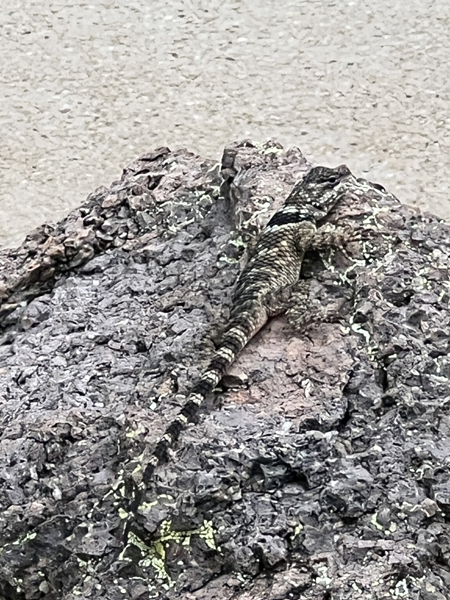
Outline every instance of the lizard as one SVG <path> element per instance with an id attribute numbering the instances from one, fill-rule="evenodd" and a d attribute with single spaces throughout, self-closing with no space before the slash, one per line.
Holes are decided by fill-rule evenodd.
<path id="1" fill-rule="evenodd" d="M 293 288 L 299 281 L 303 257 L 307 250 L 327 244 L 327 235 L 317 227 L 317 222 L 326 217 L 337 202 L 347 181 L 353 177 L 347 166 L 341 165 L 335 168 L 313 167 L 301 181 L 296 184 L 282 206 L 271 218 L 261 233 L 252 256 L 237 280 L 233 295 L 229 322 L 223 332 L 214 356 L 201 377 L 191 389 L 184 405 L 157 443 L 143 474 L 141 486 L 145 486 L 152 476 L 155 469 L 166 460 L 168 451 L 172 448 L 187 425 L 195 420 L 207 397 L 215 388 L 241 351 L 270 318 L 289 310 Z M 343 233 L 335 233 L 330 245 L 340 243 Z"/>
<path id="2" fill-rule="evenodd" d="M 123 524 L 123 539 L 126 544 L 144 494 L 156 468 L 167 460 L 168 451 L 173 448 L 187 424 L 195 421 L 208 396 L 215 388 L 241 351 L 270 318 L 285 312 L 291 313 L 295 325 L 299 328 L 304 324 L 305 314 L 304 301 L 296 307 L 296 293 L 302 296 L 300 275 L 304 256 L 308 250 L 339 245 L 356 237 L 346 229 L 330 231 L 318 226 L 318 222 L 325 218 L 337 203 L 350 181 L 355 184 L 355 179 L 346 164 L 333 168 L 320 166 L 314 167 L 294 187 L 281 207 L 271 218 L 260 235 L 250 259 L 238 278 L 232 298 L 230 317 L 211 360 L 203 374 L 190 390 L 183 406 L 157 443 L 144 470 L 140 484 L 128 477 L 131 494 L 126 492 L 127 483 L 123 478 L 118 490 L 122 498 L 128 498 L 127 518 Z"/>

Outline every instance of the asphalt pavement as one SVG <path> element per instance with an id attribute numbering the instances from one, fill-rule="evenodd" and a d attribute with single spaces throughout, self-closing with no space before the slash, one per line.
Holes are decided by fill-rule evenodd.
<path id="1" fill-rule="evenodd" d="M 450 118 L 449 109 L 450 3 L 446 0 L 389 0 L 363 1 L 317 0 L 276 2 L 272 0 L 190 1 L 92 0 L 91 4 L 65 0 L 2 0 L 0 11 L 0 246 L 18 245 L 28 231 L 46 220 L 56 221 L 99 186 L 117 179 L 127 162 L 157 146 L 185 147 L 219 160 L 223 145 L 246 137 L 260 142 L 272 137 L 287 146 L 297 145 L 313 162 L 332 165 L 345 162 L 355 174 L 382 183 L 402 200 L 450 218 L 448 183 L 450 175 Z"/>

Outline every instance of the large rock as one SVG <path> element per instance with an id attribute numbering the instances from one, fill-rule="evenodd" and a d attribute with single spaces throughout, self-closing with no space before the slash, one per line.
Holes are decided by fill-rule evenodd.
<path id="1" fill-rule="evenodd" d="M 94 192 L 84 205 L 55 227 L 47 225 L 33 232 L 19 249 L 2 251 L 0 368 L 1 430 L 0 457 L 0 593 L 5 599 L 158 598 L 269 600 L 293 598 L 331 600 L 412 598 L 446 600 L 450 583 L 450 492 L 449 451 L 450 447 L 449 274 L 450 227 L 442 220 L 404 206 L 380 186 L 367 183 L 349 192 L 327 222 L 369 231 L 359 243 L 308 255 L 302 276 L 309 281 L 312 313 L 325 309 L 329 316 L 300 332 L 291 331 L 284 318 L 275 319 L 246 348 L 230 373 L 243 380 L 239 388 L 217 395 L 223 407 L 212 406 L 200 423 L 187 429 L 169 463 L 157 470 L 126 545 L 121 534 L 127 503 L 117 495 L 123 477 L 139 476 L 155 441 L 178 410 L 184 394 L 209 360 L 216 332 L 225 321 L 234 281 L 258 231 L 309 166 L 300 152 L 271 143 L 259 147 L 244 142 L 227 148 L 221 166 L 188 152 L 159 149 L 127 167 L 120 182 Z M 237 377 L 227 377 L 224 383 L 236 387 Z"/>

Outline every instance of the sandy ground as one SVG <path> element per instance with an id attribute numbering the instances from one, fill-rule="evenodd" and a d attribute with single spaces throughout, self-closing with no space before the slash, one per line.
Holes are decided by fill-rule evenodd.
<path id="1" fill-rule="evenodd" d="M 356 174 L 381 182 L 405 202 L 429 208 L 443 216 L 450 217 L 447 183 L 450 164 L 449 97 L 450 3 L 446 0 L 391 0 L 363 1 L 317 0 L 276 2 L 272 0 L 189 1 L 93 0 L 91 4 L 65 0 L 2 0 L 0 11 L 0 245 L 16 245 L 30 229 L 44 221 L 59 219 L 96 187 L 116 179 L 127 162 L 155 146 L 187 147 L 218 159 L 223 145 L 235 139 L 277 139 L 285 145 L 298 145 L 310 159 L 332 165 L 345 161 Z"/>

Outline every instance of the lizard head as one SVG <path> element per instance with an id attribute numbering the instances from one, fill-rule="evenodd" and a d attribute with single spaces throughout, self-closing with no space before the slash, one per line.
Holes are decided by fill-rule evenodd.
<path id="1" fill-rule="evenodd" d="M 347 165 L 341 165 L 335 168 L 331 168 L 320 166 L 312 168 L 304 178 L 301 183 L 301 187 L 314 199 L 314 204 L 318 203 L 319 207 L 322 202 L 326 205 L 328 201 L 323 199 L 330 196 L 329 192 L 335 192 L 343 180 L 353 176 Z"/>
<path id="2" fill-rule="evenodd" d="M 322 219 L 333 208 L 343 191 L 345 181 L 354 177 L 346 165 L 341 165 L 335 168 L 330 168 L 321 166 L 313 167 L 307 174 L 293 189 L 286 203 L 291 204 L 299 205 L 308 210 L 310 215 L 316 219 Z"/>

